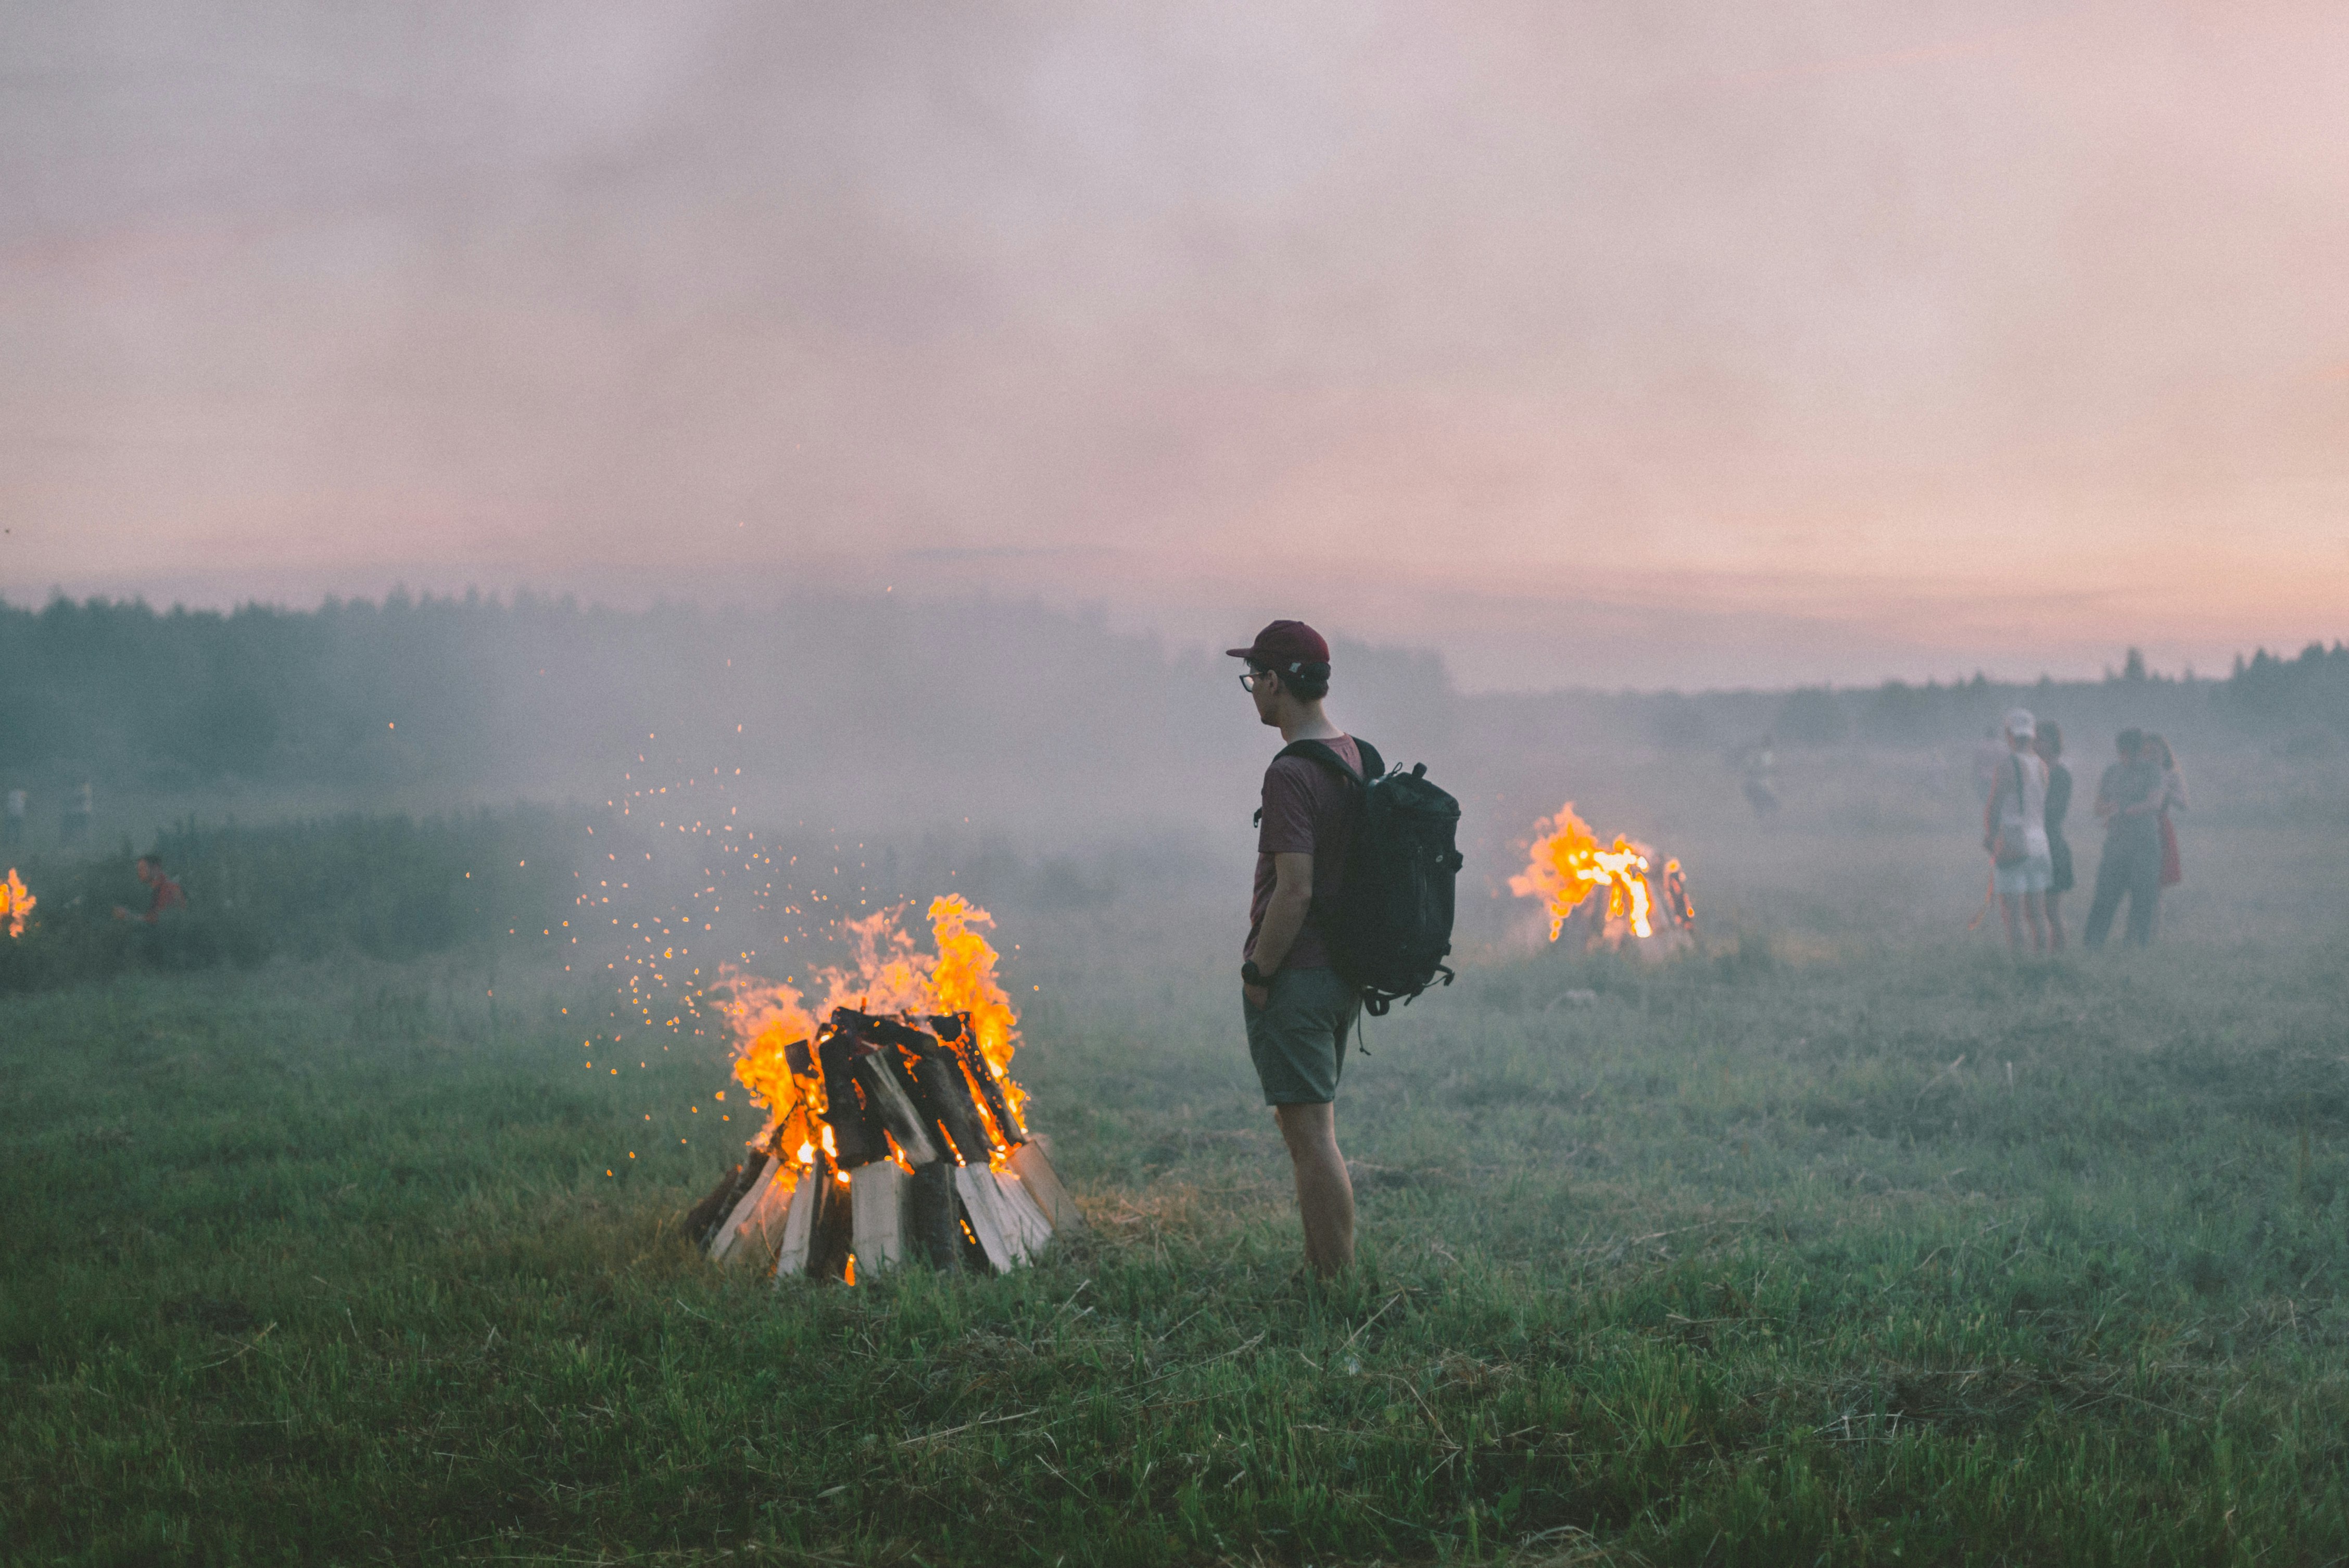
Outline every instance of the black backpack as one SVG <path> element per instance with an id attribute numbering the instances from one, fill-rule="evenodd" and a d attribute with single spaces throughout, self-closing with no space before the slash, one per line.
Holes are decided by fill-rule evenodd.
<path id="1" fill-rule="evenodd" d="M 1330 746 L 1319 740 L 1294 741 L 1278 755 L 1308 758 L 1339 776 L 1350 786 L 1356 808 L 1341 890 L 1331 902 L 1316 899 L 1307 918 L 1325 940 L 1335 969 L 1360 992 L 1371 1016 L 1384 1016 L 1398 998 L 1407 1004 L 1438 979 L 1450 985 L 1454 974 L 1443 961 L 1449 953 L 1454 910 L 1454 879 L 1464 861 L 1454 844 L 1461 808 L 1454 798 L 1426 779 L 1424 763 L 1389 774 L 1375 747 L 1355 737 L 1364 766 L 1357 777 Z"/>

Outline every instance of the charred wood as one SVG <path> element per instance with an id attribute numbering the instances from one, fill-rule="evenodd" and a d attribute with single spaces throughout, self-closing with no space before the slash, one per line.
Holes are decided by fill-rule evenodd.
<path id="1" fill-rule="evenodd" d="M 813 1277 L 836 1280 L 843 1278 L 855 1237 L 852 1179 L 815 1172 L 809 1182 L 816 1191 L 805 1272 Z"/>
<path id="2" fill-rule="evenodd" d="M 766 1173 L 770 1161 L 763 1156 L 753 1156 L 724 1171 L 717 1184 L 688 1212 L 683 1222 L 684 1232 L 698 1245 L 708 1246 L 720 1225 Z"/>
<path id="3" fill-rule="evenodd" d="M 854 1067 L 858 1058 L 871 1053 L 873 1048 L 848 1033 L 833 1032 L 820 1041 L 817 1051 L 826 1098 L 824 1119 L 834 1134 L 834 1161 L 842 1169 L 851 1169 L 887 1156 L 884 1123 Z"/>
<path id="4" fill-rule="evenodd" d="M 1027 1138 L 1026 1130 L 1010 1104 L 992 1065 L 988 1061 L 967 1016 L 958 1014 L 931 1016 L 928 1019 L 938 1039 L 964 1068 L 982 1106 L 1007 1145 L 1018 1145 Z"/>
<path id="5" fill-rule="evenodd" d="M 791 1201 L 802 1182 L 806 1169 L 778 1158 L 766 1162 L 771 1173 L 744 1196 L 709 1241 L 708 1251 L 713 1261 L 723 1261 L 738 1251 L 771 1257 L 776 1250 Z"/>
<path id="6" fill-rule="evenodd" d="M 943 1272 L 957 1272 L 963 1266 L 967 1242 L 955 1192 L 952 1161 L 942 1160 L 918 1166 L 907 1182 L 905 1224 L 911 1252 Z"/>
<path id="7" fill-rule="evenodd" d="M 922 1116 L 911 1099 L 895 1066 L 901 1053 L 885 1047 L 855 1059 L 854 1071 L 871 1103 L 908 1163 L 921 1166 L 940 1158 Z"/>

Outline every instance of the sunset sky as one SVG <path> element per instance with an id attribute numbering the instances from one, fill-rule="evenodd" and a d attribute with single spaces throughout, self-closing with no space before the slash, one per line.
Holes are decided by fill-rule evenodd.
<path id="1" fill-rule="evenodd" d="M 1437 647 L 1471 687 L 1724 686 L 2097 671 L 2136 643 L 2164 668 L 2349 634 L 2349 5 L 2248 1 L 1847 0 L 1116 5 L 0 4 L 0 596 L 125 593 L 210 604 L 472 586 L 756 603 L 831 587 L 1043 597 L 1216 647 L 1287 612 L 1357 639 Z"/>

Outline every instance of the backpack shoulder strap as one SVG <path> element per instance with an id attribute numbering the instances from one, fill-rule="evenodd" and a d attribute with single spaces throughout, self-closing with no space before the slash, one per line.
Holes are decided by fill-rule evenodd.
<path id="1" fill-rule="evenodd" d="M 1362 770 L 1359 775 L 1325 742 L 1316 739 L 1303 739 L 1289 744 L 1278 754 L 1275 760 L 1292 757 L 1302 758 L 1314 762 L 1350 783 L 1361 785 L 1383 773 L 1382 760 L 1374 747 L 1359 738 L 1353 738 L 1362 759 Z"/>
<path id="2" fill-rule="evenodd" d="M 1354 737 L 1359 750 L 1364 760 L 1364 772 L 1359 775 L 1347 766 L 1330 746 L 1320 740 L 1306 739 L 1290 743 L 1276 755 L 1275 760 L 1294 757 L 1312 761 L 1361 790 L 1366 789 L 1369 780 L 1379 776 L 1381 770 L 1378 752 L 1367 742 Z M 1251 820 L 1260 828 L 1263 813 L 1259 808 Z"/>

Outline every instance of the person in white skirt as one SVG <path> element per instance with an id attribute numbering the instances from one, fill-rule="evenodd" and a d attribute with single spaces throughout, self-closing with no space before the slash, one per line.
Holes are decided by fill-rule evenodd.
<path id="1" fill-rule="evenodd" d="M 2054 866 L 2044 822 L 2048 777 L 2045 763 L 2034 753 L 2035 720 L 2032 712 L 2019 707 L 2007 713 L 2003 727 L 2008 754 L 1999 766 L 1985 809 L 1984 844 L 1993 859 L 1992 879 L 2012 951 L 2022 952 L 2023 927 L 2029 927 L 2032 952 L 2046 952 L 2050 944 L 2044 901 L 2054 879 Z"/>

